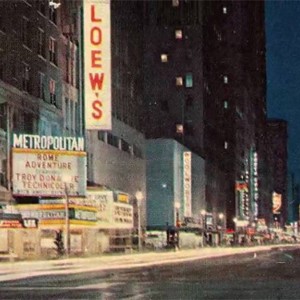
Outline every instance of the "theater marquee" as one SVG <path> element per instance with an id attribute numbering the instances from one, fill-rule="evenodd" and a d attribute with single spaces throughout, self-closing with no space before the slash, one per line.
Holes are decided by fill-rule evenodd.
<path id="1" fill-rule="evenodd" d="M 74 196 L 85 195 L 86 187 L 86 152 L 82 151 L 70 151 L 76 149 L 83 149 L 83 144 L 74 138 L 62 138 L 38 136 L 26 136 L 26 138 L 14 135 L 12 154 L 13 195 L 18 196 L 26 196 L 53 197 L 64 196 L 67 191 L 70 196 Z M 69 149 L 67 150 L 51 150 L 51 148 L 58 149 Z"/>

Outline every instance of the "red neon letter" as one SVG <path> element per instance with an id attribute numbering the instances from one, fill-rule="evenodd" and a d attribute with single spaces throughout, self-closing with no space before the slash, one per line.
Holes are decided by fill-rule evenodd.
<path id="1" fill-rule="evenodd" d="M 97 119 L 98 120 L 102 118 L 102 114 L 103 114 L 101 109 L 102 105 L 102 102 L 99 100 L 95 100 L 92 105 L 93 108 L 95 112 L 92 113 L 93 118 Z"/>
<path id="2" fill-rule="evenodd" d="M 93 90 L 97 89 L 98 90 L 102 90 L 102 87 L 104 79 L 104 73 L 98 74 L 100 73 L 90 73 L 89 75 L 91 86 Z"/>
<path id="3" fill-rule="evenodd" d="M 96 46 L 101 44 L 102 40 L 102 32 L 100 28 L 98 27 L 93 27 L 90 32 L 90 40 L 92 44 Z"/>
<path id="4" fill-rule="evenodd" d="M 91 18 L 92 22 L 102 22 L 102 19 L 100 18 L 97 19 L 95 15 L 95 5 L 92 5 L 91 8 Z"/>
<path id="5" fill-rule="evenodd" d="M 94 68 L 102 68 L 101 61 L 101 50 L 94 50 L 92 51 L 91 52 L 91 66 Z"/>

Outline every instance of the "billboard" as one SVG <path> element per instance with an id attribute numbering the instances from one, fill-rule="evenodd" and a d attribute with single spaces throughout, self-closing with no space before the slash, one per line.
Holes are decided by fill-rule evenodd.
<path id="1" fill-rule="evenodd" d="M 85 119 L 86 129 L 91 130 L 111 130 L 111 34 L 110 11 L 110 0 L 83 0 L 84 22 L 84 27 L 83 31 L 84 35 L 84 90 L 85 112 Z"/>
<path id="2" fill-rule="evenodd" d="M 282 195 L 278 193 L 274 192 L 273 192 L 272 196 L 273 210 L 273 214 L 280 214 L 280 210 L 282 205 Z"/>
<path id="3" fill-rule="evenodd" d="M 13 179 L 12 183 L 13 191 L 13 195 L 18 196 L 37 196 L 41 197 L 56 196 L 64 196 L 66 192 L 66 188 L 69 195 L 85 195 L 86 187 L 86 153 L 81 151 L 46 150 L 17 148 L 12 148 L 12 169 Z"/>
<path id="4" fill-rule="evenodd" d="M 39 220 L 39 225 L 64 225 L 66 221 L 66 215 L 65 204 L 53 204 L 48 204 L 21 204 L 16 206 L 22 216 L 22 218 L 35 219 Z M 69 216 L 70 224 L 77 225 L 86 225 L 88 226 L 96 224 L 96 209 L 93 207 L 81 206 L 69 204 Z"/>
<path id="5" fill-rule="evenodd" d="M 116 202 L 114 200 L 113 191 L 105 191 L 89 190 L 86 196 L 89 202 L 93 202 L 97 209 L 97 225 L 101 228 L 110 228 L 125 229 L 129 229 L 133 228 L 133 209 L 132 205 L 126 203 Z"/>

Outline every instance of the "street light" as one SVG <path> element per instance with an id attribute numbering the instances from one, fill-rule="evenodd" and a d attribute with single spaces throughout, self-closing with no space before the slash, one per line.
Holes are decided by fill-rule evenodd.
<path id="1" fill-rule="evenodd" d="M 204 237 L 205 231 L 205 225 L 206 221 L 205 223 L 206 210 L 204 209 L 203 208 L 200 212 L 202 219 L 202 246 L 204 246 L 205 236 Z"/>
<path id="2" fill-rule="evenodd" d="M 179 210 L 181 206 L 180 202 L 176 201 L 178 202 L 175 202 L 176 217 L 176 227 L 179 227 L 180 218 L 179 217 Z"/>
<path id="3" fill-rule="evenodd" d="M 224 221 L 224 215 L 223 213 L 219 213 L 219 214 L 218 216 L 221 224 L 220 228 L 221 226 L 220 231 L 220 244 L 222 244 L 223 238 L 224 223 L 223 219 Z"/>
<path id="4" fill-rule="evenodd" d="M 205 226 L 205 220 L 206 210 L 202 209 L 200 212 L 200 213 L 202 217 L 202 227 L 204 230 Z"/>
<path id="5" fill-rule="evenodd" d="M 69 256 L 70 252 L 70 226 L 69 209 L 69 192 L 68 187 L 66 183 L 64 183 L 65 189 L 65 239 L 66 251 L 66 255 Z"/>
<path id="6" fill-rule="evenodd" d="M 138 213 L 138 249 L 140 252 L 142 248 L 141 239 L 141 215 L 141 202 L 143 198 L 143 194 L 140 190 L 138 191 L 137 191 L 135 195 L 137 203 Z"/>
<path id="7" fill-rule="evenodd" d="M 66 255 L 69 256 L 70 252 L 70 226 L 69 207 L 69 189 L 68 185 L 71 181 L 71 176 L 65 175 L 62 178 L 64 186 L 65 205 L 65 235 L 64 242 L 66 250 Z"/>
<path id="8" fill-rule="evenodd" d="M 234 216 L 233 221 L 235 225 L 234 240 L 234 244 L 237 244 L 238 242 L 238 238 L 237 227 L 237 223 L 238 219 L 239 218 L 235 217 Z"/>

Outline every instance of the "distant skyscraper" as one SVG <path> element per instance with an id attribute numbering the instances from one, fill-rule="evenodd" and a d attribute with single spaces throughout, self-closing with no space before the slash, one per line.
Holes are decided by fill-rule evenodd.
<path id="1" fill-rule="evenodd" d="M 263 156 L 261 143 L 266 116 L 265 89 L 265 45 L 264 22 L 264 1 L 249 2 L 239 1 L 145 1 L 144 20 L 144 73 L 144 95 L 148 121 L 144 124 L 147 138 L 171 138 L 175 139 L 205 159 L 206 195 L 207 210 L 213 214 L 215 220 L 220 212 L 226 212 L 228 226 L 233 228 L 233 220 L 235 216 L 241 219 L 249 220 L 257 218 L 258 210 L 252 202 L 253 193 L 246 192 L 244 198 L 237 199 L 235 188 L 236 181 L 244 181 L 247 185 L 249 178 L 251 153 L 256 150 L 259 166 Z"/>
<path id="2" fill-rule="evenodd" d="M 269 119 L 268 122 L 268 142 L 270 150 L 269 154 L 270 154 L 273 167 L 272 169 L 273 185 L 273 191 L 277 194 L 281 195 L 281 206 L 275 213 L 274 218 L 276 217 L 280 222 L 283 226 L 287 220 L 288 215 L 288 198 L 287 192 L 288 170 L 287 166 L 288 154 L 287 148 L 288 134 L 288 126 L 287 121 L 280 119 Z"/>

